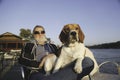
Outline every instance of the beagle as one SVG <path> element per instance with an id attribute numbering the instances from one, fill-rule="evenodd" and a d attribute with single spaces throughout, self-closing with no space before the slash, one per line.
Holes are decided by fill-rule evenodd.
<path id="1" fill-rule="evenodd" d="M 59 36 L 60 41 L 64 44 L 63 45 L 61 49 L 61 51 L 56 63 L 55 67 L 53 71 L 53 73 L 57 72 L 59 69 L 64 67 L 68 64 L 74 61 L 75 60 L 77 60 L 75 64 L 74 69 L 76 73 L 81 73 L 82 71 L 82 61 L 84 58 L 85 57 L 89 57 L 94 61 L 94 65 L 95 65 L 93 70 L 90 74 L 92 75 L 97 71 L 98 67 L 98 65 L 95 59 L 93 54 L 89 49 L 85 47 L 84 42 L 84 38 L 85 38 L 84 34 L 81 29 L 79 25 L 77 24 L 68 24 L 64 26 Z"/>

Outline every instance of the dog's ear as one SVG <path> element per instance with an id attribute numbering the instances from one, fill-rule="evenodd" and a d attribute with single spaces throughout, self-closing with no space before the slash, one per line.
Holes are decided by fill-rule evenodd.
<path id="1" fill-rule="evenodd" d="M 65 30 L 65 26 L 64 26 L 59 36 L 60 41 L 64 44 L 65 43 L 67 42 L 68 36 L 66 31 Z"/>
<path id="2" fill-rule="evenodd" d="M 85 36 L 82 30 L 78 24 L 77 25 L 79 28 L 78 36 L 79 38 L 79 42 L 83 43 L 84 41 Z"/>

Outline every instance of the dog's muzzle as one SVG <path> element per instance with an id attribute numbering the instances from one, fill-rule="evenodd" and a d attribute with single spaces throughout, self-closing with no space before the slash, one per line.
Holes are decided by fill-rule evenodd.
<path id="1" fill-rule="evenodd" d="M 70 33 L 70 35 L 75 36 L 76 36 L 76 32 L 74 31 Z"/>
<path id="2" fill-rule="evenodd" d="M 78 36 L 76 31 L 71 31 L 69 35 L 69 39 L 70 43 L 74 43 L 74 42 L 78 41 Z"/>

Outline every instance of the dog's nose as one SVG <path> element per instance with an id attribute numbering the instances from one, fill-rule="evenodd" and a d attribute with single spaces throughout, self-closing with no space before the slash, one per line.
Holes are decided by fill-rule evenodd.
<path id="1" fill-rule="evenodd" d="M 76 32 L 71 32 L 70 34 L 74 36 L 76 35 Z"/>

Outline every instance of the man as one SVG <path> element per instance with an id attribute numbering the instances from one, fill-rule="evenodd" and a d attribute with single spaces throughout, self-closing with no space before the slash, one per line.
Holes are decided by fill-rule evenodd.
<path id="1" fill-rule="evenodd" d="M 38 25 L 36 25 L 33 30 L 33 40 L 32 40 L 24 45 L 23 49 L 22 50 L 21 55 L 19 59 L 19 62 L 22 66 L 23 64 L 24 75 L 26 80 L 30 79 L 29 78 L 30 72 L 31 74 L 32 69 L 39 69 L 39 66 L 43 58 L 47 56 L 49 53 L 54 53 L 55 55 L 57 51 L 57 47 L 55 45 L 48 42 L 45 34 L 45 30 L 42 26 Z M 39 71 L 42 73 L 43 73 L 43 71 Z M 55 57 L 54 55 L 53 58 Z M 48 67 L 49 69 L 49 66 Z"/>

